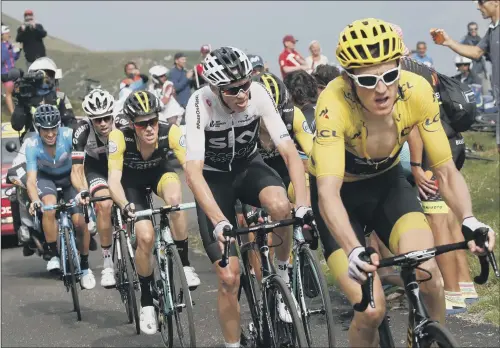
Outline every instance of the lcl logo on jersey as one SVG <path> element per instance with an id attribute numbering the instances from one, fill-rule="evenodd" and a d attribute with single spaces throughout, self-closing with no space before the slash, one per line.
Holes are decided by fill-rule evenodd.
<path id="1" fill-rule="evenodd" d="M 231 147 L 237 143 L 242 144 L 246 144 L 252 142 L 258 132 L 259 126 L 259 122 L 256 121 L 254 130 L 246 130 L 241 133 L 238 137 L 234 138 L 234 134 L 231 130 L 228 134 L 228 137 L 224 137 L 214 138 L 209 139 L 209 143 L 211 148 L 223 149 L 224 148 Z"/>

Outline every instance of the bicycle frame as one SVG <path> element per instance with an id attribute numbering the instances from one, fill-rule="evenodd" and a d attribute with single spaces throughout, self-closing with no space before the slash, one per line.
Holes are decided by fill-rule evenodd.
<path id="1" fill-rule="evenodd" d="M 303 235 L 302 228 L 299 226 L 293 226 L 293 240 L 292 253 L 293 257 L 292 270 L 292 294 L 297 293 L 297 289 L 301 290 L 298 291 L 299 297 L 295 300 L 300 301 L 302 308 L 306 308 L 305 299 L 303 289 L 302 279 L 298 255 L 300 249 L 302 245 L 307 244 Z M 308 317 L 310 313 L 306 310 L 303 316 Z"/>
<path id="2" fill-rule="evenodd" d="M 420 346 L 420 339 L 422 336 L 422 331 L 425 326 L 430 320 L 430 318 L 426 308 L 422 302 L 420 295 L 419 285 L 416 278 L 416 272 L 414 267 L 410 267 L 402 266 L 401 277 L 405 285 L 405 291 L 409 304 L 409 313 L 407 335 L 407 347 L 410 348 L 415 347 L 415 348 Z"/>
<path id="3" fill-rule="evenodd" d="M 61 211 L 58 218 L 59 222 L 59 236 L 61 255 L 62 265 L 63 274 L 62 275 L 66 285 L 66 278 L 69 274 L 67 268 L 66 260 L 67 256 L 66 243 L 65 245 L 64 232 L 65 228 L 68 228 L 71 246 L 73 253 L 75 269 L 75 275 L 78 279 L 82 274 L 79 257 L 78 256 L 78 251 L 75 240 L 73 225 L 67 211 Z"/>

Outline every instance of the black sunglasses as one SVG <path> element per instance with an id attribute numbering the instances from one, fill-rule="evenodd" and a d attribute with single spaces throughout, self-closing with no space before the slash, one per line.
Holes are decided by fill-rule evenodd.
<path id="1" fill-rule="evenodd" d="M 228 87 L 220 87 L 221 92 L 225 95 L 228 96 L 236 96 L 241 92 L 246 93 L 249 89 L 252 83 L 252 80 L 249 80 L 243 84 L 238 86 Z"/>
<path id="2" fill-rule="evenodd" d="M 95 118 L 92 119 L 92 122 L 96 124 L 99 124 L 103 122 L 108 123 L 111 121 L 113 117 L 110 115 L 111 116 L 107 116 Z"/>
<path id="3" fill-rule="evenodd" d="M 150 119 L 144 121 L 134 122 L 134 127 L 142 129 L 146 129 L 149 125 L 150 126 L 153 128 L 158 124 L 159 120 L 158 116 Z"/>

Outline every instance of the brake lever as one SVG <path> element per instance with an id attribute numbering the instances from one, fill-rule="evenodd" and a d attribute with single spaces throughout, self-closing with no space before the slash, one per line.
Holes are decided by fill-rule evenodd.
<path id="1" fill-rule="evenodd" d="M 365 311 L 369 304 L 372 308 L 375 308 L 375 305 L 373 291 L 373 285 L 374 277 L 373 273 L 367 273 L 367 281 L 361 285 L 362 293 L 362 298 L 361 302 L 354 304 L 353 309 L 359 312 Z M 376 253 L 375 249 L 371 247 L 367 247 L 364 252 L 359 255 L 359 258 L 367 263 L 371 264 L 371 255 Z"/>

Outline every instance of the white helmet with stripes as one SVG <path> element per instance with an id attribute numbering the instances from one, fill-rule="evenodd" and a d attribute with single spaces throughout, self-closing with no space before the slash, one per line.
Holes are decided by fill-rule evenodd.
<path id="1" fill-rule="evenodd" d="M 218 87 L 228 85 L 232 83 L 246 78 L 250 76 L 252 71 L 252 65 L 247 55 L 242 50 L 232 47 L 226 46 L 214 50 L 207 54 L 203 62 L 203 77 L 212 85 Z"/>
<path id="2" fill-rule="evenodd" d="M 82 108 L 89 118 L 97 118 L 112 115 L 114 107 L 114 97 L 110 93 L 105 90 L 99 89 L 93 89 L 89 94 L 85 96 L 84 100 L 82 103 Z"/>

